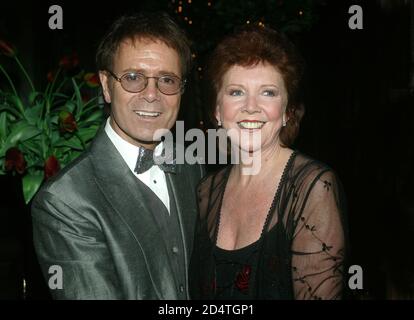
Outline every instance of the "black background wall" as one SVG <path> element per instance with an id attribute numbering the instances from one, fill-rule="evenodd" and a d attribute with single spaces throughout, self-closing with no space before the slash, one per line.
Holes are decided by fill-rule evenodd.
<path id="1" fill-rule="evenodd" d="M 348 215 L 351 245 L 351 263 L 360 265 L 364 271 L 364 289 L 352 293 L 353 299 L 413 298 L 414 290 L 413 232 L 414 226 L 413 168 L 414 106 L 413 94 L 414 4 L 410 1 L 336 1 L 314 1 L 314 19 L 311 26 L 293 34 L 293 39 L 306 59 L 307 67 L 304 85 L 304 99 L 306 111 L 296 148 L 327 163 L 337 171 L 343 183 L 348 201 Z M 85 70 L 95 71 L 94 54 L 99 40 L 112 20 L 120 14 L 145 9 L 164 9 L 175 15 L 186 29 L 191 29 L 174 11 L 175 1 L 124 1 L 117 3 L 50 1 L 26 3 L 2 1 L 0 5 L 0 37 L 14 43 L 39 87 L 46 82 L 46 73 L 56 66 L 61 56 L 76 51 Z M 31 245 L 30 216 L 27 208 L 23 206 L 16 179 L 1 176 L 0 229 L 0 298 L 48 299 L 48 294 L 37 268 Z M 205 128 L 209 126 L 198 84 L 203 72 L 196 69 L 184 99 L 180 116 L 186 123 L 186 128 L 198 127 L 202 120 Z M 64 30 L 50 30 L 47 23 L 49 18 L 48 9 L 51 4 L 61 4 L 64 15 Z M 349 7 L 354 3 L 363 6 L 363 30 L 352 30 L 348 27 Z M 207 48 L 196 60 L 197 67 L 203 67 L 203 56 L 209 52 Z M 194 25 L 201 18 L 205 19 L 201 10 L 194 18 Z M 26 295 L 22 294 L 23 276 L 26 280 Z M 208 24 L 204 26 L 207 39 L 210 28 Z M 1 58 L 0 62 L 6 67 L 11 67 Z M 20 90 L 28 90 L 22 81 Z M 195 42 L 205 40 L 194 38 Z"/>

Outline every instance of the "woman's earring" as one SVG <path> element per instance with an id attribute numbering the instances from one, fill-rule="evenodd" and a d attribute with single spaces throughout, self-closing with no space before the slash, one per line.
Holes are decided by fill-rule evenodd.
<path id="1" fill-rule="evenodd" d="M 222 123 L 220 119 L 217 121 L 218 128 L 219 127 L 223 126 L 222 125 Z"/>
<path id="2" fill-rule="evenodd" d="M 284 115 L 283 113 L 282 118 L 282 126 L 285 127 L 286 125 L 285 113 Z"/>

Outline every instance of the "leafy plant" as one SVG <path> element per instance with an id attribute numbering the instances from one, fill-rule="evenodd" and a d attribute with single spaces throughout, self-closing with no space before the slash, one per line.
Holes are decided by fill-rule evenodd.
<path id="1" fill-rule="evenodd" d="M 0 62 L 0 73 L 6 81 L 5 88 L 0 87 L 0 176 L 9 172 L 22 176 L 23 192 L 25 203 L 29 202 L 38 190 L 44 180 L 49 178 L 77 157 L 88 146 L 104 119 L 104 113 L 98 101 L 98 92 L 99 82 L 96 74 L 80 72 L 71 73 L 79 63 L 77 56 L 66 57 L 62 59 L 56 72 L 48 74 L 48 84 L 43 91 L 37 91 L 30 77 L 18 57 L 15 48 L 0 39 L 0 54 L 14 60 L 30 88 L 30 93 L 23 95 L 19 93 L 13 81 Z"/>

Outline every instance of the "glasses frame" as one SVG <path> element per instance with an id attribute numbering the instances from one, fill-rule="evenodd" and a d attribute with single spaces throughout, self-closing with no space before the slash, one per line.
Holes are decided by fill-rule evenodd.
<path id="1" fill-rule="evenodd" d="M 179 93 L 183 94 L 185 87 L 185 85 L 187 81 L 186 79 L 182 79 L 176 76 L 168 75 L 156 77 L 155 76 L 151 77 L 146 77 L 143 73 L 137 72 L 129 72 L 125 73 L 120 77 L 119 77 L 113 72 L 109 70 L 106 70 L 114 79 L 120 83 L 122 88 L 126 91 L 132 93 L 138 93 L 143 91 L 148 87 L 149 79 L 155 79 L 156 81 L 156 86 L 158 91 L 165 95 L 175 95 Z M 145 85 L 142 90 L 136 91 L 131 91 L 126 89 L 123 84 L 122 79 L 124 77 L 130 74 L 134 74 L 143 76 L 145 80 Z M 179 88 L 177 92 L 171 93 L 165 93 L 161 90 L 160 89 L 158 84 L 159 80 L 160 79 L 165 77 L 171 77 L 176 78 L 179 80 L 180 84 Z"/>

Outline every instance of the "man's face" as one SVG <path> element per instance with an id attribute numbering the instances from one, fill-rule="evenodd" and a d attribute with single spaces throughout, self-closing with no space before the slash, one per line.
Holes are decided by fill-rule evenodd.
<path id="1" fill-rule="evenodd" d="M 156 79 L 148 79 L 148 85 L 144 90 L 138 93 L 131 93 L 124 90 L 119 82 L 114 79 L 108 72 L 100 71 L 100 77 L 106 102 L 111 103 L 110 122 L 113 129 L 125 140 L 137 146 L 143 146 L 147 148 L 154 148 L 157 143 L 154 139 L 154 132 L 159 129 L 172 129 L 177 117 L 181 96 L 180 92 L 174 95 L 166 95 L 157 90 Z M 120 79 L 125 73 L 132 72 L 141 73 L 148 77 L 158 77 L 166 75 L 173 75 L 182 78 L 179 56 L 176 51 L 162 42 L 143 39 L 133 41 L 127 40 L 121 43 L 114 57 L 112 72 Z"/>

